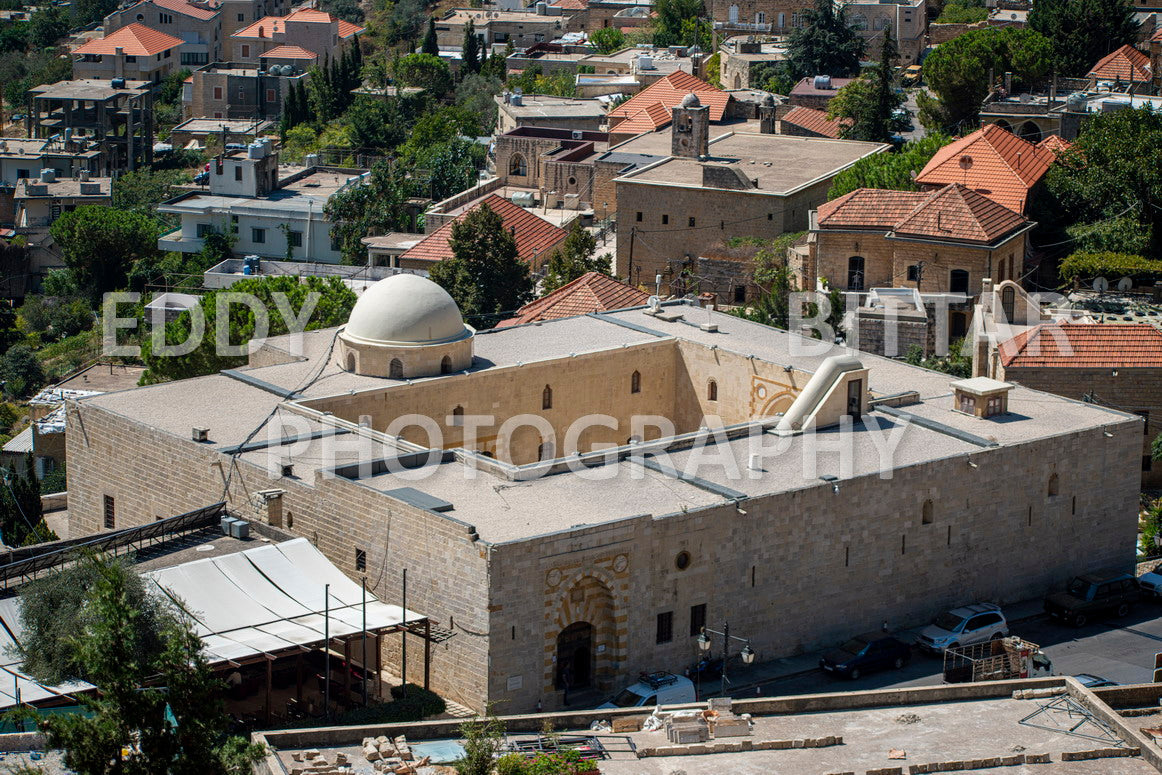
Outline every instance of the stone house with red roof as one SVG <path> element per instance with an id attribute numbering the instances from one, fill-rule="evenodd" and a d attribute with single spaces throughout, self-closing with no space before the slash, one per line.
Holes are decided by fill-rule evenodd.
<path id="1" fill-rule="evenodd" d="M 1099 60 L 1085 76 L 1090 79 L 1090 89 L 1095 88 L 1099 82 L 1108 82 L 1120 91 L 1122 87 L 1139 87 L 1143 84 L 1151 84 L 1155 77 L 1151 65 L 1151 58 L 1127 43 Z M 1135 93 L 1140 90 L 1135 88 Z"/>
<path id="2" fill-rule="evenodd" d="M 178 64 L 180 68 L 202 66 L 220 57 L 222 37 L 220 9 L 217 4 L 204 0 L 141 0 L 104 17 L 103 30 L 107 37 L 124 27 L 136 23 L 181 39 L 182 43 Z"/>
<path id="3" fill-rule="evenodd" d="M 312 53 L 317 57 L 335 58 L 354 42 L 365 28 L 321 11 L 309 9 L 299 9 L 285 16 L 266 16 L 238 30 L 231 35 L 228 48 L 232 62 L 256 63 L 272 49 L 284 49 L 290 47 Z"/>
<path id="4" fill-rule="evenodd" d="M 158 83 L 172 72 L 178 69 L 179 54 L 183 46 L 182 39 L 135 22 L 111 33 L 102 38 L 91 40 L 73 51 L 73 75 L 79 79 L 105 79 L 120 78 Z"/>

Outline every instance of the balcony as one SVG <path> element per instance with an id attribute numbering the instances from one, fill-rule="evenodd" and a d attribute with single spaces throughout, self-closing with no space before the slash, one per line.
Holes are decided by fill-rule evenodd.
<path id="1" fill-rule="evenodd" d="M 766 33 L 772 31 L 772 24 L 768 23 L 750 23 L 738 21 L 717 21 L 713 23 L 715 29 L 719 29 Z"/>
<path id="2" fill-rule="evenodd" d="M 200 238 L 183 237 L 181 229 L 177 229 L 169 233 L 162 235 L 158 240 L 158 248 L 164 251 L 187 252 L 197 252 L 202 249 L 204 240 Z"/>

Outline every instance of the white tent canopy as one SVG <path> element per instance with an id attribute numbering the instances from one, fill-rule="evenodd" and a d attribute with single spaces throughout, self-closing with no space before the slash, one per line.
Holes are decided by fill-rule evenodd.
<path id="1" fill-rule="evenodd" d="M 146 579 L 191 616 L 212 663 L 234 662 L 302 647 L 322 645 L 326 637 L 324 585 L 329 584 L 329 635 L 334 638 L 363 632 L 363 591 L 303 537 L 279 544 L 271 544 L 229 555 L 204 559 L 146 573 Z M 368 592 L 366 607 L 366 631 L 373 632 L 404 624 L 403 608 L 381 602 Z M 422 623 L 424 616 L 408 610 L 407 624 Z"/>

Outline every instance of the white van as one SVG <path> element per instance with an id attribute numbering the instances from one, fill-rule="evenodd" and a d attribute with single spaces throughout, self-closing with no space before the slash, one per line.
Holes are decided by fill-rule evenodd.
<path id="1" fill-rule="evenodd" d="M 599 709 L 606 709 L 636 707 L 647 707 L 652 708 L 657 705 L 675 705 L 697 702 L 695 686 L 690 679 L 667 672 L 656 672 L 651 674 L 642 674 L 637 682 L 624 689 L 610 701 L 600 706 Z"/>

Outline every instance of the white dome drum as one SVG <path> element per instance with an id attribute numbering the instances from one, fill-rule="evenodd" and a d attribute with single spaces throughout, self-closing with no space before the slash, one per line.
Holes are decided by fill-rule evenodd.
<path id="1" fill-rule="evenodd" d="M 377 282 L 366 290 L 356 303 L 346 325 L 339 334 L 336 353 L 340 368 L 360 374 L 400 379 L 429 376 L 463 370 L 471 366 L 473 329 L 465 324 L 454 300 L 441 286 L 421 276 L 409 274 L 399 274 Z"/>

